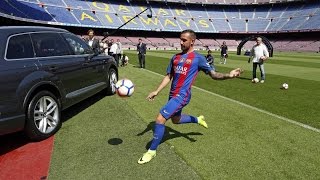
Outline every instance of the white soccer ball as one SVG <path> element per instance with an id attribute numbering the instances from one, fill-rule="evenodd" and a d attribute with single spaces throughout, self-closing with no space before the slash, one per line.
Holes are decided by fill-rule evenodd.
<path id="1" fill-rule="evenodd" d="M 282 86 L 283 89 L 288 89 L 289 87 L 290 86 L 286 83 L 283 83 Z"/>
<path id="2" fill-rule="evenodd" d="M 258 83 L 259 81 L 259 79 L 258 78 L 254 78 L 252 82 L 254 83 Z"/>
<path id="3" fill-rule="evenodd" d="M 115 86 L 116 88 L 116 93 L 121 97 L 129 97 L 133 94 L 134 90 L 134 85 L 131 80 L 127 79 L 122 79 L 118 81 Z"/>

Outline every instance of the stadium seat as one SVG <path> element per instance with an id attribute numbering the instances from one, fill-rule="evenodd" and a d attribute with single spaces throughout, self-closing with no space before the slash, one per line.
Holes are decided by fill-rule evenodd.
<path id="1" fill-rule="evenodd" d="M 122 27 L 123 29 L 134 30 L 157 31 L 166 31 L 179 32 L 185 29 L 192 29 L 197 32 L 212 33 L 239 32 L 263 32 L 290 31 L 320 29 L 320 23 L 318 19 L 320 18 L 319 1 L 313 1 L 309 3 L 276 3 L 282 0 L 226 0 L 222 1 L 216 0 L 207 0 L 203 1 L 193 0 L 186 0 L 187 4 L 175 3 L 168 4 L 164 3 L 150 3 L 154 17 L 150 19 L 147 16 L 147 12 L 142 13 L 139 17 Z M 135 16 L 140 12 L 146 8 L 145 4 L 136 1 L 130 2 L 123 0 L 111 0 L 107 2 L 99 1 L 65 0 L 16 0 L 4 1 L 0 1 L 0 15 L 15 18 L 24 18 L 30 21 L 41 21 L 54 24 L 73 26 L 94 27 L 115 29 Z M 203 6 L 207 3 L 220 4 L 225 5 L 209 5 Z M 238 4 L 251 4 L 244 6 L 238 6 Z M 258 3 L 264 3 L 264 5 L 255 5 Z"/>

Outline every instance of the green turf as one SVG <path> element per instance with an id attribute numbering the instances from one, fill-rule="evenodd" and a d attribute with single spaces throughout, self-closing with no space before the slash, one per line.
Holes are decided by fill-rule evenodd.
<path id="1" fill-rule="evenodd" d="M 130 78 L 135 84 L 135 92 L 132 97 L 123 99 L 115 96 L 107 97 L 96 96 L 64 112 L 63 117 L 67 120 L 55 137 L 54 151 L 52 157 L 49 179 L 210 179 L 320 179 L 320 154 L 320 134 L 269 115 L 241 105 L 193 87 L 192 99 L 189 105 L 184 109 L 184 113 L 196 115 L 204 114 L 210 129 L 205 129 L 200 126 L 192 124 L 180 125 L 174 125 L 169 121 L 166 129 L 165 142 L 160 145 L 157 157 L 149 163 L 141 166 L 137 164 L 138 158 L 146 151 L 146 147 L 152 137 L 152 127 L 154 119 L 162 106 L 166 103 L 169 89 L 165 88 L 153 102 L 149 102 L 145 99 L 149 92 L 155 89 L 163 77 L 130 65 L 119 69 L 121 78 Z M 319 112 L 317 112 L 319 100 L 319 79 L 309 80 L 306 75 L 299 78 L 292 77 L 290 72 L 286 72 L 283 76 L 269 73 L 267 82 L 263 84 L 249 84 L 250 72 L 246 71 L 241 79 L 237 79 L 225 81 L 213 81 L 201 72 L 195 82 L 196 86 L 245 103 L 319 128 Z M 168 60 L 172 53 L 165 52 L 148 52 L 147 61 L 147 68 L 164 75 Z M 291 88 L 287 91 L 280 90 L 279 86 L 285 79 Z M 136 64 L 136 52 L 127 52 L 130 57 L 130 63 Z M 108 141 L 119 137 L 123 142 L 118 145 L 110 145 Z M 216 65 L 219 71 L 227 71 L 231 68 L 223 65 Z"/>
<path id="2" fill-rule="evenodd" d="M 265 67 L 267 74 L 266 84 L 251 84 L 251 73 L 252 65 L 244 61 L 238 60 L 244 57 L 231 54 L 227 64 L 223 65 L 217 63 L 220 59 L 216 59 L 216 67 L 218 71 L 227 72 L 231 70 L 231 68 L 238 67 L 244 68 L 245 72 L 240 79 L 229 81 L 211 81 L 209 77 L 201 73 L 199 75 L 195 82 L 195 85 L 202 88 L 227 97 L 234 99 L 288 118 L 320 128 L 320 113 L 317 107 L 320 107 L 320 68 L 311 68 L 286 65 L 272 64 L 266 63 Z M 151 51 L 153 52 L 148 52 L 146 65 L 148 69 L 161 74 L 164 74 L 170 58 L 174 52 Z M 131 59 L 130 63 L 137 64 L 137 58 L 133 51 L 127 52 Z M 281 85 L 285 82 L 289 84 L 289 90 L 285 91 L 280 89 Z M 276 61 L 277 55 L 269 61 Z M 319 59 L 314 59 L 315 62 L 320 61 Z M 288 61 L 292 59 L 287 57 Z"/>
<path id="3" fill-rule="evenodd" d="M 306 62 L 300 58 L 295 58 L 295 60 L 291 60 L 294 58 L 288 58 L 287 57 L 285 61 L 278 59 L 275 54 L 275 57 L 271 58 L 265 66 L 266 66 L 267 75 L 270 74 L 293 77 L 301 79 L 313 80 L 320 81 L 318 74 L 320 74 L 320 68 L 319 64 L 320 60 L 320 54 L 318 58 L 314 58 L 312 62 Z M 221 65 L 218 63 L 220 60 L 217 52 L 214 52 L 216 65 L 219 71 L 219 67 L 227 67 L 231 68 L 235 67 L 240 67 L 251 72 L 252 68 L 252 64 L 247 64 L 248 57 L 244 56 L 238 56 L 234 54 L 230 54 L 228 62 L 226 65 Z M 152 51 L 148 52 L 147 59 L 149 56 L 149 62 L 152 62 L 151 66 L 154 64 L 161 65 L 161 68 L 166 68 L 163 66 L 167 66 L 169 60 L 175 52 L 170 52 L 172 53 L 167 52 L 163 53 L 162 51 Z M 135 51 L 126 51 L 132 59 L 137 59 Z M 164 70 L 159 68 L 158 68 L 158 70 Z"/>
<path id="4" fill-rule="evenodd" d="M 49 179 L 96 179 L 160 179 L 152 177 L 155 175 L 164 179 L 199 179 L 199 177 L 193 169 L 187 165 L 185 161 L 174 152 L 174 147 L 164 144 L 161 147 L 157 157 L 159 161 L 141 166 L 137 162 L 140 157 L 146 150 L 146 145 L 152 137 L 152 131 L 149 131 L 143 135 L 138 135 L 148 127 L 148 123 L 142 121 L 141 117 L 127 104 L 128 100 L 119 98 L 115 96 L 111 97 L 107 97 L 95 96 L 64 112 L 63 115 L 67 121 L 63 123 L 62 128 L 55 137 L 54 146 L 49 175 Z M 118 142 L 116 138 L 121 139 L 123 142 L 117 145 L 111 145 Z"/>
<path id="5" fill-rule="evenodd" d="M 320 142 L 320 134 L 288 123 L 274 117 L 258 112 L 198 90 L 193 88 L 193 97 L 190 103 L 183 112 L 196 115 L 203 114 L 207 117 L 207 121 L 210 125 L 208 130 L 196 125 L 172 125 L 170 121 L 167 126 L 182 134 L 190 134 L 189 138 L 175 138 L 165 142 L 174 146 L 177 153 L 205 179 L 255 179 L 259 178 L 266 179 L 302 179 L 306 178 L 315 179 L 320 176 L 320 172 L 316 169 L 320 164 L 320 151 L 317 147 Z M 162 105 L 166 102 L 168 90 L 168 88 L 153 102 L 148 102 L 144 99 L 149 91 L 153 90 L 162 78 L 147 71 L 141 70 L 137 68 L 125 68 L 121 70 L 123 77 L 129 77 L 135 80 L 136 87 L 143 87 L 143 89 L 138 89 L 133 98 L 127 101 L 128 105 L 132 107 L 143 119 L 149 122 L 151 117 L 155 117 Z"/>

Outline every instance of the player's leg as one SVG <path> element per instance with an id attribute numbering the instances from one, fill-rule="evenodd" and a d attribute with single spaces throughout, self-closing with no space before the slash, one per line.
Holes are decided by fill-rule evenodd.
<path id="1" fill-rule="evenodd" d="M 256 75 L 257 63 L 253 63 L 253 67 L 252 78 L 253 76 L 252 80 L 252 82 L 255 77 L 256 79 Z"/>
<path id="2" fill-rule="evenodd" d="M 143 155 L 138 161 L 139 164 L 143 164 L 148 162 L 152 160 L 156 155 L 156 152 L 157 148 L 161 142 L 165 131 L 165 123 L 166 121 L 165 116 L 164 118 L 160 112 L 156 119 L 156 121 L 154 127 L 154 132 L 152 141 L 149 150 L 145 153 Z"/>
<path id="3" fill-rule="evenodd" d="M 156 155 L 156 151 L 158 147 L 162 140 L 165 130 L 165 125 L 164 125 L 167 119 L 170 119 L 173 114 L 177 111 L 179 111 L 182 106 L 180 105 L 179 100 L 178 100 L 175 98 L 171 98 L 168 102 L 160 111 L 156 119 L 156 122 L 154 128 L 154 132 L 153 137 L 150 148 L 149 149 L 138 161 L 139 164 L 143 164 L 148 162 L 152 160 Z"/>
<path id="4" fill-rule="evenodd" d="M 264 64 L 262 63 L 260 64 L 259 65 L 259 66 L 261 74 L 261 81 L 259 82 L 264 83 L 265 79 L 265 73 Z"/>
<path id="5" fill-rule="evenodd" d="M 138 54 L 138 56 L 140 68 L 142 68 L 142 55 L 140 54 Z"/>
<path id="6" fill-rule="evenodd" d="M 160 110 L 160 112 L 157 117 L 156 120 L 154 132 L 154 136 L 150 147 L 150 150 L 156 150 L 159 144 L 160 144 L 164 134 L 164 125 L 166 121 L 167 120 L 171 118 L 175 113 L 180 111 L 181 112 L 182 107 L 183 107 L 180 102 L 178 97 L 174 97 L 176 98 L 170 98 L 166 105 Z"/>
<path id="7" fill-rule="evenodd" d="M 118 54 L 114 54 L 114 58 L 116 61 L 117 67 L 119 67 L 119 59 Z"/>
<path id="8" fill-rule="evenodd" d="M 144 69 L 145 67 L 145 55 L 142 55 L 142 65 Z"/>
<path id="9" fill-rule="evenodd" d="M 165 124 L 166 120 L 161 113 L 159 113 L 156 119 L 155 125 L 154 128 L 154 132 L 152 141 L 151 145 L 149 149 L 154 151 L 155 150 L 156 150 L 159 145 L 160 144 L 164 134 L 165 130 Z"/>
<path id="10" fill-rule="evenodd" d="M 208 128 L 208 126 L 204 119 L 204 117 L 205 116 L 201 115 L 198 117 L 193 116 L 184 114 L 182 114 L 182 108 L 181 110 L 175 113 L 171 118 L 172 122 L 175 124 L 181 124 L 192 123 L 196 123 L 206 128 Z"/>
<path id="11" fill-rule="evenodd" d="M 226 54 L 224 54 L 224 64 L 226 64 L 227 58 L 226 59 Z"/>

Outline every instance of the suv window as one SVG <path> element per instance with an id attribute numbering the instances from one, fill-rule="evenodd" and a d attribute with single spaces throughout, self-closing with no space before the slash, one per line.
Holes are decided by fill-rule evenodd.
<path id="1" fill-rule="evenodd" d="M 62 35 L 66 40 L 70 46 L 75 55 L 88 54 L 92 54 L 93 52 L 89 45 L 82 40 L 78 37 L 74 35 L 70 34 L 63 33 Z"/>
<path id="2" fill-rule="evenodd" d="M 32 58 L 34 57 L 34 53 L 31 41 L 29 34 L 22 34 L 24 35 L 20 35 L 12 36 L 9 40 L 9 41 L 6 54 L 6 59 L 17 59 L 28 58 Z"/>
<path id="3" fill-rule="evenodd" d="M 55 33 L 32 33 L 31 36 L 35 51 L 37 57 L 45 57 L 56 56 L 71 55 L 70 50 L 67 44 L 60 35 L 61 34 Z"/>

